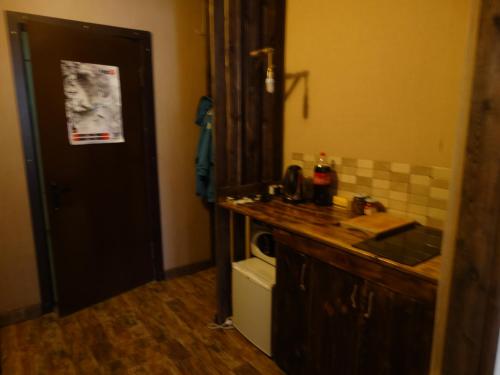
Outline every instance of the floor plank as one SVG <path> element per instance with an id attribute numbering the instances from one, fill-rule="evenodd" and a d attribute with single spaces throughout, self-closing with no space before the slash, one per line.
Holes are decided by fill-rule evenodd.
<path id="1" fill-rule="evenodd" d="M 0 328 L 1 375 L 40 375 L 44 374 L 91 375 L 206 375 L 283 374 L 274 363 L 235 330 L 212 330 L 207 327 L 215 315 L 215 271 L 211 269 L 199 273 L 162 282 L 151 283 L 64 318 L 59 318 L 54 314 L 48 314 L 38 319 Z"/>

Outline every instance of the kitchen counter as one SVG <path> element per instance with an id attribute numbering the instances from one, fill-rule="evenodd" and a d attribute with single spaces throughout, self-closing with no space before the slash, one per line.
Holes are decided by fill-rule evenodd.
<path id="1" fill-rule="evenodd" d="M 271 226 L 293 234 L 311 239 L 325 245 L 330 246 L 373 262 L 407 274 L 432 284 L 438 284 L 441 256 L 436 257 L 412 267 L 390 260 L 356 248 L 351 245 L 368 238 L 367 234 L 341 227 L 339 222 L 354 216 L 349 210 L 336 207 L 319 207 L 310 203 L 295 205 L 285 203 L 280 199 L 275 199 L 267 203 L 257 202 L 238 204 L 228 201 L 219 203 L 219 206 L 234 212 L 247 216 L 265 223 Z"/>

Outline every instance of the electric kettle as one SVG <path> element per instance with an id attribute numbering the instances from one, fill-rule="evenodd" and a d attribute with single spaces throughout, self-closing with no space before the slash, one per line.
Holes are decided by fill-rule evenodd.
<path id="1" fill-rule="evenodd" d="M 303 172 L 301 167 L 297 165 L 290 165 L 287 169 L 284 177 L 283 184 L 283 200 L 288 203 L 298 203 L 303 202 L 304 198 L 303 189 Z"/>

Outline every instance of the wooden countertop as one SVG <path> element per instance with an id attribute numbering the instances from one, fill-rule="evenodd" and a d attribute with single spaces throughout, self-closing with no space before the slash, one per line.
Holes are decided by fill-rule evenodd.
<path id="1" fill-rule="evenodd" d="M 235 204 L 231 202 L 219 202 L 219 206 L 250 217 L 280 229 L 297 234 L 340 249 L 372 261 L 437 284 L 439 276 L 441 257 L 436 257 L 412 267 L 393 261 L 353 247 L 352 245 L 369 237 L 364 233 L 347 229 L 340 226 L 340 221 L 352 217 L 352 213 L 348 210 L 336 207 L 319 207 L 309 203 L 297 205 L 285 203 L 280 199 L 275 199 L 269 202 L 256 202 L 241 204 Z"/>

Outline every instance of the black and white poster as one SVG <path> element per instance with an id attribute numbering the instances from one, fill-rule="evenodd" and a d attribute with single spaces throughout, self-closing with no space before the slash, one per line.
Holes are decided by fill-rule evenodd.
<path id="1" fill-rule="evenodd" d="M 117 143 L 124 142 L 122 119 L 119 67 L 72 61 L 62 60 L 61 65 L 65 97 L 65 108 L 69 141 L 71 145 L 93 144 L 100 143 Z"/>

